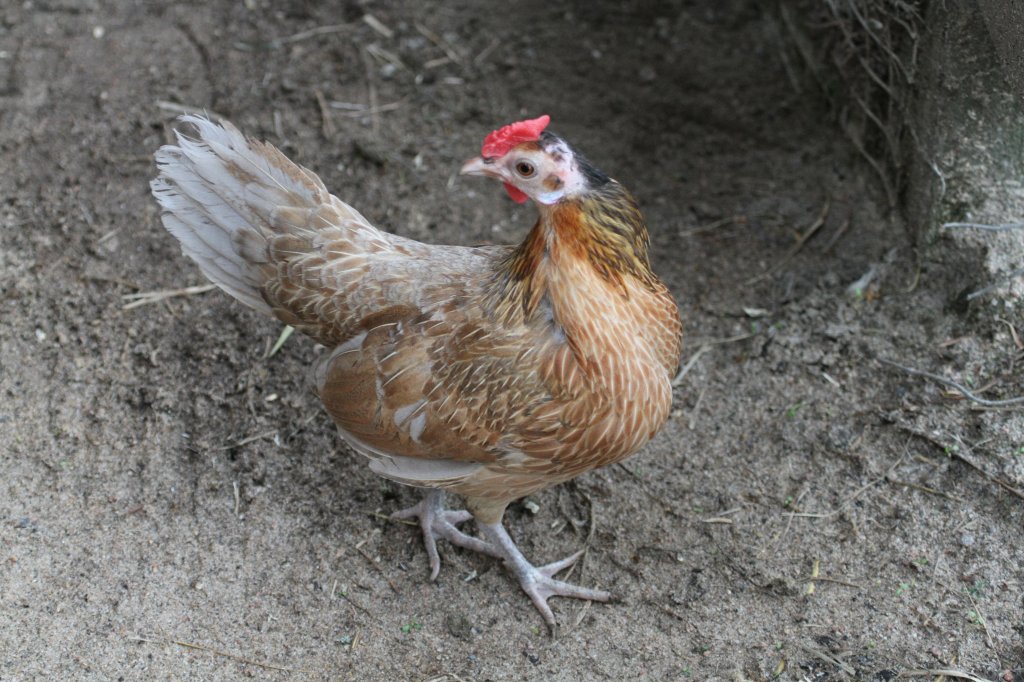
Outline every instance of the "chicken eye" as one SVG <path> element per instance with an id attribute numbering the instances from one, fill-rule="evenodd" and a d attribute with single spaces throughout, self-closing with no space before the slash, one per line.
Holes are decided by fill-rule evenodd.
<path id="1" fill-rule="evenodd" d="M 521 176 L 525 178 L 529 178 L 535 174 L 535 169 L 533 165 L 525 161 L 518 161 L 515 167 L 516 172 Z"/>

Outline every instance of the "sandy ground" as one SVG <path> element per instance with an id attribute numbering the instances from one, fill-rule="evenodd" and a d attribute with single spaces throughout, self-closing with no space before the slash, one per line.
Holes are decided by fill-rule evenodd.
<path id="1" fill-rule="evenodd" d="M 0 679 L 202 679 L 511 680 L 515 679 L 886 680 L 924 670 L 960 669 L 985 679 L 1023 679 L 1024 420 L 1020 410 L 982 409 L 953 391 L 878 362 L 883 357 L 957 379 L 993 399 L 1022 394 L 1021 318 L 998 304 L 959 306 L 955 295 L 971 278 L 941 241 L 915 251 L 862 164 L 812 93 L 797 93 L 783 69 L 777 32 L 753 2 L 368 2 L 306 2 L 284 12 L 264 2 L 163 3 L 39 0 L 0 7 Z M 442 575 L 431 584 L 418 532 L 383 516 L 415 500 L 415 492 L 377 478 L 339 442 L 306 383 L 314 344 L 293 336 L 273 358 L 265 356 L 282 329 L 215 291 L 124 309 L 125 295 L 205 283 L 160 225 L 148 188 L 154 150 L 165 141 L 180 106 L 205 108 L 276 144 L 379 225 L 415 239 L 450 243 L 515 242 L 531 227 L 532 208 L 513 205 L 496 186 L 455 176 L 489 129 L 525 115 L 552 114 L 553 127 L 635 192 L 649 218 L 655 265 L 680 300 L 688 331 L 684 362 L 701 353 L 679 387 L 672 420 L 637 458 L 535 496 L 538 512 L 514 504 L 505 521 L 527 555 L 540 562 L 590 547 L 576 581 L 613 590 L 622 600 L 612 605 L 554 601 L 562 636 L 551 639 L 537 613 L 496 561 L 444 546 Z M 872 269 L 877 277 L 853 292 L 847 288 Z"/>

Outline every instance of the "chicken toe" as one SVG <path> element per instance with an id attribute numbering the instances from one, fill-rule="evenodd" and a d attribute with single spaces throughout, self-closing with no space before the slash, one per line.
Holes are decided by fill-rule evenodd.
<path id="1" fill-rule="evenodd" d="M 505 557 L 498 549 L 483 541 L 461 532 L 456 526 L 473 518 L 472 514 L 465 510 L 449 510 L 444 508 L 444 492 L 438 489 L 429 489 L 418 504 L 391 514 L 392 519 L 404 519 L 417 518 L 423 533 L 424 544 L 427 552 L 431 570 L 430 580 L 436 580 L 440 570 L 440 558 L 436 544 L 437 538 L 444 538 L 454 545 L 499 558 Z"/>
<path id="2" fill-rule="evenodd" d="M 538 567 L 531 564 L 520 551 L 501 523 L 480 525 L 484 533 L 501 553 L 501 557 L 518 580 L 522 588 L 530 598 L 550 628 L 554 631 L 556 627 L 555 616 L 546 601 L 551 597 L 556 596 L 569 597 L 594 601 L 606 602 L 612 599 L 612 594 L 601 590 L 582 587 L 555 579 L 554 575 L 574 564 L 584 552 L 581 550 L 564 559 Z"/>

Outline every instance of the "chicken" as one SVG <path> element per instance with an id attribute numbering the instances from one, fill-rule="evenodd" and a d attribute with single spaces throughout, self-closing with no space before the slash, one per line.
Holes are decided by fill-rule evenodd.
<path id="1" fill-rule="evenodd" d="M 329 349 L 313 368 L 316 390 L 343 439 L 382 477 L 427 490 L 422 502 L 393 516 L 419 520 L 434 580 L 441 568 L 436 539 L 502 559 L 551 628 L 556 622 L 547 600 L 554 595 L 607 602 L 611 594 L 559 581 L 553 576 L 576 561 L 582 552 L 537 568 L 524 557 L 501 524 L 508 503 L 634 453 L 662 428 L 671 407 L 671 381 L 680 355 L 681 321 L 673 297 L 650 268 L 646 224 L 631 194 L 546 128 L 549 116 L 511 124 L 486 136 L 481 156 L 463 164 L 461 174 L 499 179 L 516 202 L 533 201 L 540 217 L 519 246 L 432 246 L 381 231 L 328 191 L 315 173 L 294 164 L 272 145 L 247 138 L 231 125 L 188 115 L 181 120 L 193 129 L 156 153 L 159 176 L 151 183 L 166 228 L 211 281 L 236 299 L 305 333 Z M 444 490 L 463 495 L 468 510 L 452 511 L 444 507 Z M 456 526 L 474 518 L 483 539 L 462 532 Z"/>

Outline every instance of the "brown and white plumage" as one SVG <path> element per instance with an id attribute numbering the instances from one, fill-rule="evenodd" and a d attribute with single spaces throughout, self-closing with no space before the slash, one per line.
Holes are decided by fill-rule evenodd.
<path id="1" fill-rule="evenodd" d="M 315 174 L 290 162 L 273 146 L 246 138 L 232 126 L 189 115 L 183 119 L 195 132 L 156 152 L 159 174 L 151 186 L 163 210 L 163 223 L 210 280 L 246 305 L 273 315 L 330 348 L 314 371 L 318 393 L 344 439 L 381 475 L 406 484 L 461 493 L 488 539 L 486 543 L 454 529 L 468 514 L 443 510 L 435 493 L 405 515 L 421 519 L 434 576 L 439 566 L 434 537 L 504 558 L 551 625 L 554 621 L 545 599 L 555 594 L 606 600 L 607 593 L 575 587 L 551 578 L 566 562 L 535 568 L 524 561 L 500 525 L 508 502 L 630 455 L 664 424 L 671 402 L 670 380 L 679 356 L 680 326 L 676 304 L 648 265 L 646 227 L 629 193 L 589 165 L 558 138 L 547 132 L 497 157 L 483 157 L 467 163 L 462 172 L 496 177 L 535 201 L 542 217 L 519 247 L 464 247 L 427 245 L 377 230 L 355 210 L 329 193 Z"/>

